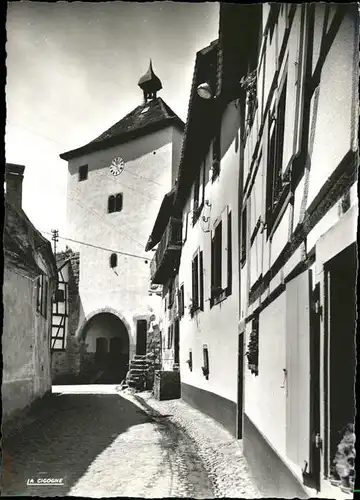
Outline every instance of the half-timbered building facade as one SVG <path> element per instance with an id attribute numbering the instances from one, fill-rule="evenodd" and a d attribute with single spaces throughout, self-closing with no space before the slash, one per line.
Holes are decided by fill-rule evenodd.
<path id="1" fill-rule="evenodd" d="M 262 16 L 251 27 L 253 44 L 236 27 L 242 16 L 242 6 L 222 6 L 223 45 L 236 52 L 246 43 L 247 72 L 241 76 L 243 114 L 239 240 L 240 246 L 240 314 L 239 332 L 244 338 L 244 380 L 243 425 L 244 453 L 264 493 L 277 496 L 315 496 L 320 493 L 330 498 L 340 497 L 350 491 L 354 480 L 353 456 L 340 456 L 341 443 L 352 438 L 355 412 L 353 387 L 355 372 L 354 340 L 356 320 L 355 294 L 356 270 L 357 171 L 358 165 L 358 77 L 359 49 L 357 8 L 355 4 L 280 4 L 261 5 Z"/>

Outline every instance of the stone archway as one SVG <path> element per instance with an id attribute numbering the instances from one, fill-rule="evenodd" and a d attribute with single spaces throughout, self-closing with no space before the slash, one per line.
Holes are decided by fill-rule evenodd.
<path id="1" fill-rule="evenodd" d="M 126 321 L 117 313 L 107 308 L 95 312 L 89 315 L 80 327 L 76 335 L 79 340 L 83 342 L 86 347 L 82 355 L 81 366 L 81 374 L 85 383 L 120 383 L 125 377 L 128 369 L 129 363 L 130 341 L 129 328 Z"/>

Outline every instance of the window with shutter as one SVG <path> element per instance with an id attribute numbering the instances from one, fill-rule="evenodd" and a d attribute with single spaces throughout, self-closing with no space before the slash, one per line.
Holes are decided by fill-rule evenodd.
<path id="1" fill-rule="evenodd" d="M 212 280 L 211 278 L 212 286 L 211 290 L 212 304 L 213 304 L 218 302 L 223 291 L 222 284 L 222 220 L 217 225 L 214 231 L 214 235 L 212 239 Z"/>
<path id="2" fill-rule="evenodd" d="M 193 311 L 197 310 L 199 306 L 198 295 L 199 297 L 199 279 L 198 281 L 199 273 L 199 259 L 198 255 L 196 255 L 192 262 L 192 307 Z"/>
<path id="3" fill-rule="evenodd" d="M 289 186 L 289 182 L 283 175 L 282 166 L 283 162 L 285 125 L 286 95 L 287 89 L 287 76 L 286 73 L 280 86 L 280 95 L 278 101 L 276 112 L 276 118 L 272 115 L 269 127 L 268 144 L 268 154 L 266 188 L 266 218 L 268 233 L 269 236 L 276 218 L 282 206 L 285 201 Z"/>
<path id="4" fill-rule="evenodd" d="M 194 312 L 198 310 L 204 310 L 204 287 L 203 276 L 204 272 L 203 267 L 203 252 L 198 249 L 193 258 L 192 263 L 192 305 L 190 309 L 190 313 L 192 316 Z M 182 296 L 184 293 L 183 284 L 182 286 Z"/>
<path id="5" fill-rule="evenodd" d="M 203 253 L 204 252 L 200 251 L 199 256 L 199 307 L 203 312 L 204 308 L 204 293 L 203 266 Z"/>
<path id="6" fill-rule="evenodd" d="M 223 291 L 227 289 L 228 279 L 228 207 L 226 206 L 221 215 L 222 232 L 221 233 L 221 287 Z"/>

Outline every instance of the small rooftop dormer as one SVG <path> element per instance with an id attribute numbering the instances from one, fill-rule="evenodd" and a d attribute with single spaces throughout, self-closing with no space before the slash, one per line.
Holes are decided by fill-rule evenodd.
<path id="1" fill-rule="evenodd" d="M 150 63 L 148 71 L 139 79 L 138 86 L 143 90 L 144 98 L 144 105 L 150 100 L 157 98 L 157 92 L 162 89 L 162 85 L 160 80 L 155 74 L 152 67 L 152 62 L 150 58 Z"/>

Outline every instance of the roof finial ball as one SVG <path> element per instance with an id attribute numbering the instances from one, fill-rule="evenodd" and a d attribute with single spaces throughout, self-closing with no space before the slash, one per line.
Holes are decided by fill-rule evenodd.
<path id="1" fill-rule="evenodd" d="M 162 85 L 160 80 L 155 74 L 152 67 L 152 62 L 150 58 L 150 63 L 149 68 L 145 74 L 139 79 L 138 86 L 143 90 L 144 98 L 144 102 L 145 104 L 150 100 L 157 98 L 157 92 L 162 89 Z"/>

